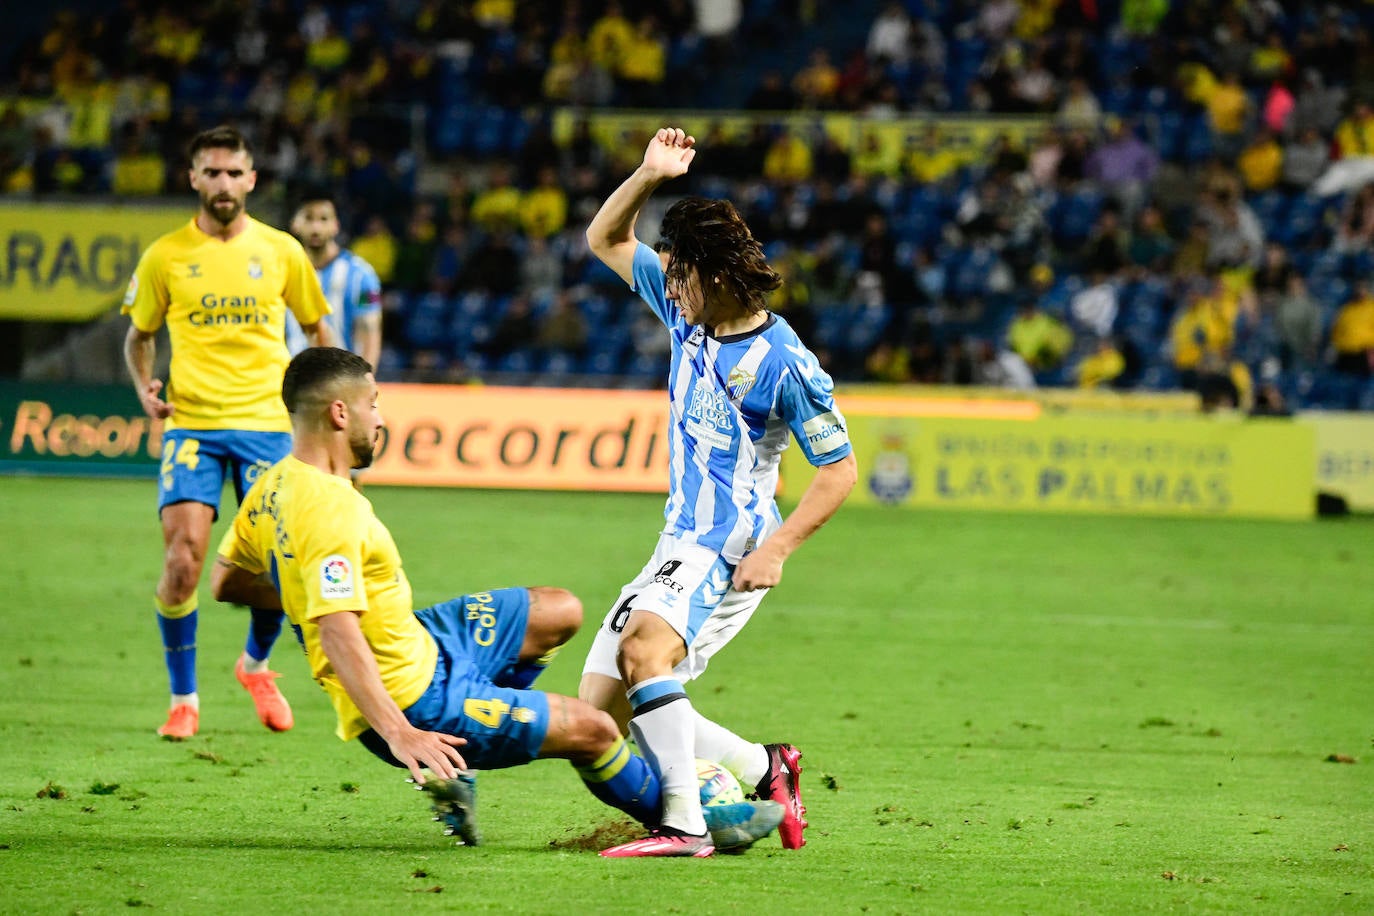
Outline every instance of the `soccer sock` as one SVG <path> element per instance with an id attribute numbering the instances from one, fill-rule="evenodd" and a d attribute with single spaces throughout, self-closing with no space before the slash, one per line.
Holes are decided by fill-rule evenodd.
<path id="1" fill-rule="evenodd" d="M 695 753 L 697 757 L 715 761 L 733 774 L 743 786 L 755 786 L 767 773 L 769 764 L 767 751 L 762 744 L 749 742 L 715 722 L 704 717 L 698 712 L 695 716 Z"/>
<path id="2" fill-rule="evenodd" d="M 670 676 L 642 680 L 627 692 L 633 711 L 630 727 L 639 747 L 659 775 L 663 800 L 662 826 L 676 828 L 691 835 L 702 835 L 707 829 L 701 810 L 694 747 L 694 711 L 680 681 Z"/>
<path id="3" fill-rule="evenodd" d="M 507 668 L 496 682 L 500 686 L 518 689 L 528 689 L 553 660 L 563 646 L 556 646 L 544 655 L 531 662 L 517 662 Z"/>
<path id="4" fill-rule="evenodd" d="M 604 803 L 620 809 L 647 827 L 658 826 L 661 816 L 661 793 L 658 777 L 645 759 L 632 753 L 624 739 L 617 736 L 615 743 L 592 764 L 574 767 L 594 796 Z"/>
<path id="5" fill-rule="evenodd" d="M 155 596 L 155 605 L 164 648 L 165 661 L 169 676 L 171 692 L 175 697 L 186 697 L 196 693 L 196 643 L 198 596 L 194 593 L 186 601 L 175 605 L 167 605 Z"/>
<path id="6" fill-rule="evenodd" d="M 272 609 L 250 608 L 251 619 L 249 631 L 245 644 L 245 652 L 253 661 L 264 663 L 258 670 L 265 670 L 265 663 L 277 638 L 281 632 L 284 616 L 283 611 Z"/>

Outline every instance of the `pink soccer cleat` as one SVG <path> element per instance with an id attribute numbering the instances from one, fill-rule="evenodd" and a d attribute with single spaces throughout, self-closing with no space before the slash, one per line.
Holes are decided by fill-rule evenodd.
<path id="1" fill-rule="evenodd" d="M 784 805 L 785 813 L 777 831 L 784 849 L 798 849 L 806 844 L 802 833 L 809 824 L 805 819 L 806 809 L 802 803 L 799 781 L 802 770 L 800 763 L 802 753 L 791 744 L 766 744 L 765 748 L 769 758 L 769 770 L 757 787 L 753 798 L 774 800 Z"/>
<path id="2" fill-rule="evenodd" d="M 703 858 L 713 855 L 715 848 L 709 833 L 700 836 L 684 834 L 671 828 L 654 830 L 650 836 L 601 851 L 599 856 L 611 858 L 644 857 L 688 857 Z"/>

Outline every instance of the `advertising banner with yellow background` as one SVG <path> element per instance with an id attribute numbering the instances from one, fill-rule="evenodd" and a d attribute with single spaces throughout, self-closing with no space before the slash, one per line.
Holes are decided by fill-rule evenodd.
<path id="1" fill-rule="evenodd" d="M 747 137 L 755 124 L 782 127 L 810 141 L 824 135 L 832 136 L 844 150 L 854 153 L 870 148 L 878 149 L 882 172 L 896 175 L 900 170 L 902 156 L 934 131 L 940 150 L 950 154 L 961 164 L 981 162 L 994 140 L 1004 135 L 1025 150 L 1052 125 L 1049 119 L 1040 116 L 928 117 L 870 118 L 850 113 L 803 111 L 773 112 L 733 112 L 685 111 L 674 113 L 670 121 L 702 141 L 716 128 L 725 139 L 737 140 Z M 554 112 L 553 132 L 556 142 L 567 143 L 578 121 L 586 121 L 592 138 L 623 167 L 638 162 L 652 134 L 666 123 L 661 113 L 628 111 L 590 112 L 564 108 Z"/>
<path id="2" fill-rule="evenodd" d="M 66 204 L 0 205 L 0 319 L 81 322 L 95 318 L 119 302 L 143 250 L 156 238 L 190 220 L 190 209 Z"/>
<path id="3" fill-rule="evenodd" d="M 365 477 L 368 483 L 434 486 L 667 492 L 666 398 L 662 392 L 382 384 L 379 405 L 387 424 L 386 438 Z"/>
<path id="4" fill-rule="evenodd" d="M 1289 421 L 1205 417 L 1170 419 L 1042 416 L 1022 419 L 975 419 L 959 417 L 872 416 L 842 400 L 859 464 L 860 483 L 851 499 L 862 503 L 898 506 L 1132 514 L 1306 518 L 1313 514 L 1314 436 L 1311 428 Z M 782 468 L 789 495 L 799 496 L 811 473 L 798 451 L 789 449 Z"/>
<path id="5" fill-rule="evenodd" d="M 1374 415 L 1353 413 L 1313 411 L 1300 414 L 1300 421 L 1313 427 L 1316 433 L 1316 487 L 1318 491 L 1343 498 L 1350 510 L 1362 512 L 1374 511 Z"/>

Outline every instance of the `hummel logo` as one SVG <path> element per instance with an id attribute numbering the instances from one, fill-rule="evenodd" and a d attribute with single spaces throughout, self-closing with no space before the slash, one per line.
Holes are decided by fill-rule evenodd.
<path id="1" fill-rule="evenodd" d="M 787 343 L 784 348 L 798 357 L 797 367 L 808 380 L 812 379 L 814 374 L 814 367 L 810 355 L 804 347 L 800 345 L 794 346 Z"/>
<path id="2" fill-rule="evenodd" d="M 197 263 L 188 264 L 188 278 L 201 278 L 202 276 L 200 272 L 201 265 Z"/>

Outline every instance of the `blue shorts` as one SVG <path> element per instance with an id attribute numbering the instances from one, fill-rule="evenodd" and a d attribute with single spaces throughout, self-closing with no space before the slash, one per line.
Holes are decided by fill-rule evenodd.
<path id="1" fill-rule="evenodd" d="M 509 588 L 465 595 L 416 612 L 416 616 L 435 639 L 439 650 L 434 679 L 419 700 L 404 711 L 407 718 L 417 728 L 461 736 L 469 742 L 458 749 L 471 768 L 492 769 L 522 765 L 536 758 L 549 728 L 549 704 L 545 692 L 503 686 L 516 669 L 528 622 L 529 594 L 526 588 Z"/>
<path id="2" fill-rule="evenodd" d="M 159 475 L 159 510 L 174 503 L 192 501 L 209 505 L 217 511 L 226 474 L 232 472 L 236 496 L 239 502 L 260 473 L 278 462 L 291 451 L 291 433 L 232 430 L 198 430 L 172 429 L 163 433 L 162 456 Z"/>

